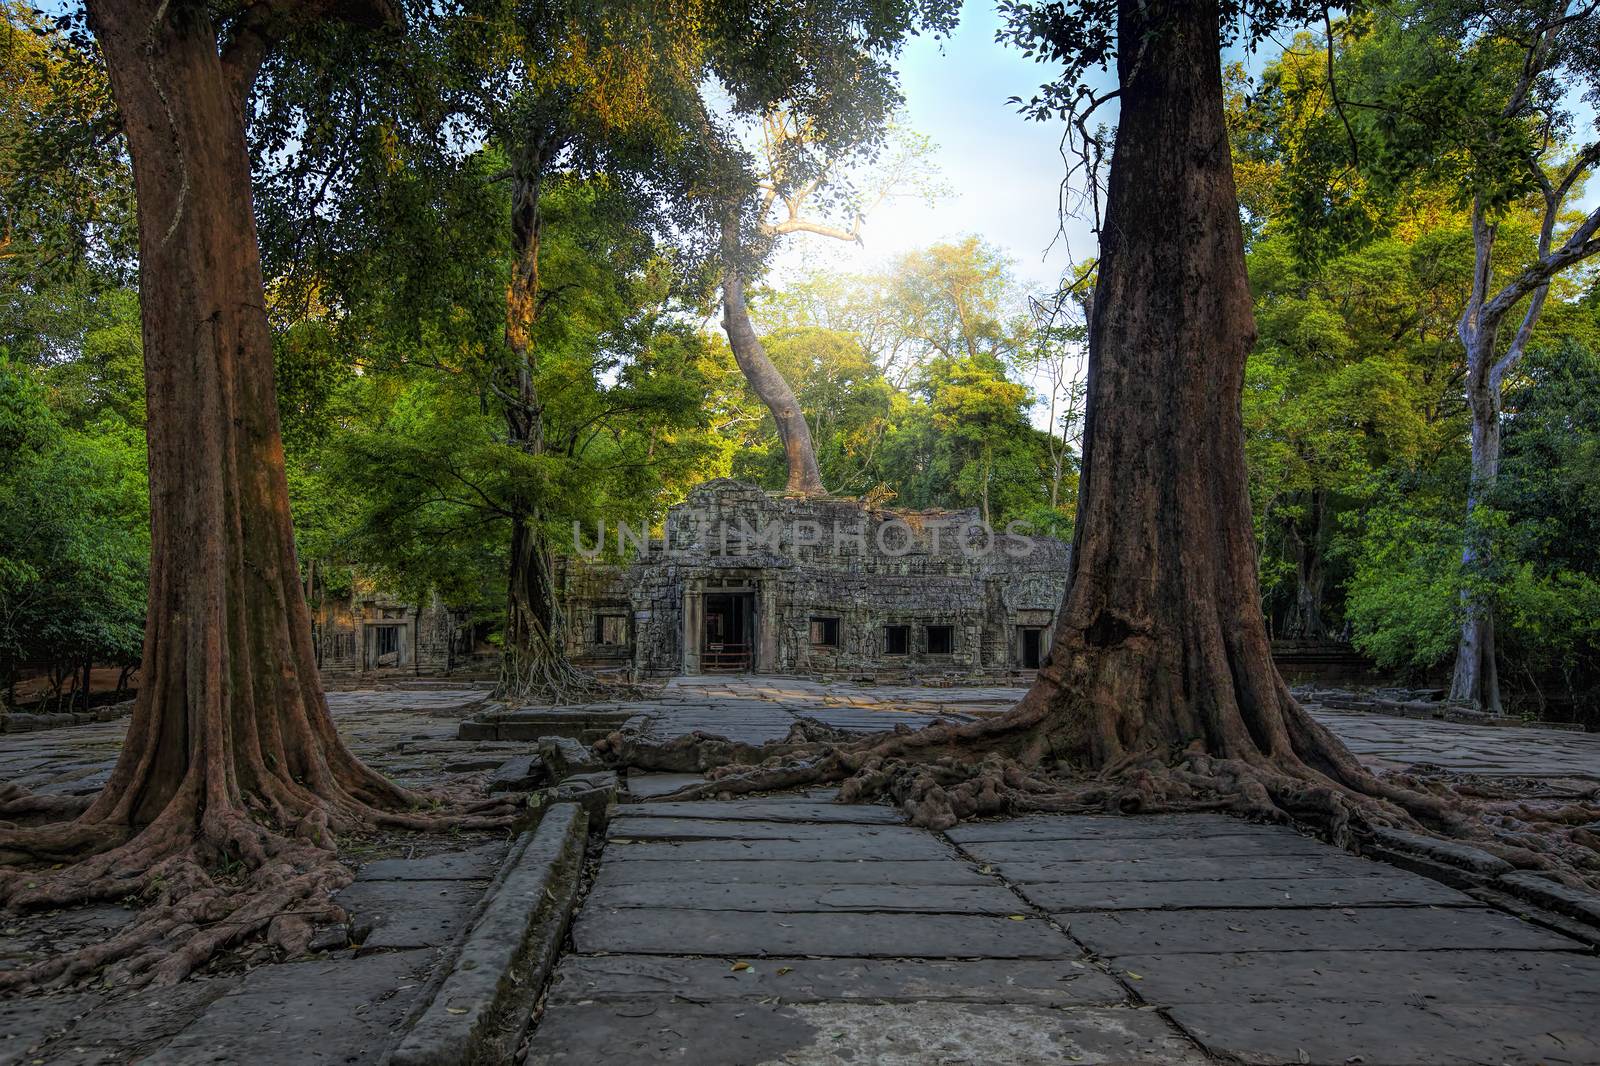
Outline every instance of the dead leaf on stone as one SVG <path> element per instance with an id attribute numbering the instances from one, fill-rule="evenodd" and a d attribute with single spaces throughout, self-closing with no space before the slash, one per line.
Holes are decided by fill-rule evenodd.
<path id="1" fill-rule="evenodd" d="M 777 976 L 783 976 L 794 971 L 792 967 L 783 966 L 785 967 L 779 967 L 776 972 Z"/>
<path id="2" fill-rule="evenodd" d="M 465 1014 L 468 1012 L 467 1008 L 447 1007 L 446 1009 L 448 1014 L 459 1015 Z"/>
<path id="3" fill-rule="evenodd" d="M 1023 921 L 1027 920 L 1025 915 L 1008 915 L 1008 920 L 1019 921 Z"/>
<path id="4" fill-rule="evenodd" d="M 748 971 L 752 969 L 749 963 L 744 961 L 735 961 L 731 967 L 731 971 L 738 972 Z"/>
<path id="5" fill-rule="evenodd" d="M 1130 970 L 1124 972 L 1131 979 L 1137 981 L 1142 981 L 1143 979 L 1142 975 Z"/>

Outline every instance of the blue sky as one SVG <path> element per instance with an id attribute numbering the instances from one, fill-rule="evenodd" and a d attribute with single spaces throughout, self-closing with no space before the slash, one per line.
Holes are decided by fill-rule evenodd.
<path id="1" fill-rule="evenodd" d="M 1000 22 L 991 3 L 967 3 L 958 31 L 946 41 L 918 38 L 908 46 L 898 62 L 906 103 L 905 124 L 935 141 L 937 166 L 950 193 L 932 207 L 919 200 L 890 201 L 873 211 L 864 228 L 864 247 L 856 250 L 822 238 L 795 238 L 782 254 L 783 267 L 833 264 L 844 270 L 864 270 L 911 249 L 976 233 L 1015 259 L 1017 277 L 1037 289 L 1053 288 L 1069 256 L 1061 241 L 1046 254 L 1055 234 L 1058 190 L 1065 168 L 1059 152 L 1061 124 L 1033 122 L 1016 113 L 1007 97 L 1030 95 L 1050 71 L 993 39 Z M 1069 227 L 1071 253 L 1080 257 L 1092 254 L 1093 242 L 1087 225 L 1078 221 Z"/>

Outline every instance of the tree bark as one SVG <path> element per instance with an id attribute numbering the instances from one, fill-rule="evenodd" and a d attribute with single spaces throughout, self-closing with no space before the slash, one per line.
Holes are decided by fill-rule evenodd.
<path id="1" fill-rule="evenodd" d="M 1286 523 L 1286 534 L 1294 555 L 1296 570 L 1296 595 L 1286 629 L 1289 637 L 1310 640 L 1321 640 L 1327 636 L 1322 613 L 1325 578 L 1322 546 L 1326 507 L 1326 490 L 1318 488 L 1309 491 L 1309 514 Z"/>
<path id="2" fill-rule="evenodd" d="M 1275 669 L 1260 601 L 1244 457 L 1241 403 L 1244 367 L 1255 333 L 1223 107 L 1219 54 L 1219 13 L 1215 0 L 1119 4 L 1121 106 L 1091 321 L 1084 451 L 1070 585 L 1057 621 L 1052 651 L 1021 708 L 1041 716 L 1047 747 L 1076 763 L 1105 768 L 1142 755 L 1167 760 L 1196 746 L 1208 754 L 1281 770 L 1306 768 L 1341 780 L 1360 773 L 1349 753 L 1299 707 Z"/>
<path id="3" fill-rule="evenodd" d="M 809 425 L 789 384 L 770 360 L 753 327 L 745 300 L 743 277 L 730 261 L 724 276 L 724 325 L 735 359 L 748 382 L 773 415 L 787 461 L 787 494 L 806 496 L 825 495 Z"/>
<path id="4" fill-rule="evenodd" d="M 1479 509 L 1497 479 L 1501 453 L 1501 396 L 1499 382 L 1470 372 L 1467 389 L 1471 419 L 1471 470 L 1462 553 L 1462 571 L 1467 583 L 1461 591 L 1462 620 L 1449 698 L 1497 715 L 1503 713 L 1497 662 L 1493 605 L 1479 586 L 1492 560 L 1487 530 L 1482 526 Z M 1490 365 L 1494 362 L 1493 335 L 1477 338 L 1477 346 L 1490 350 L 1468 350 L 1469 367 Z"/>
<path id="5" fill-rule="evenodd" d="M 555 585 L 552 554 L 544 529 L 539 500 L 518 493 L 510 502 L 512 532 L 508 569 L 508 594 L 506 623 L 497 696 L 503 699 L 544 699 L 560 703 L 571 689 L 582 687 L 583 677 L 567 661 L 562 633 L 562 618 Z M 502 394 L 510 444 L 529 455 L 541 455 L 545 447 L 543 412 L 535 377 L 537 368 L 533 329 L 537 320 L 540 280 L 539 259 L 542 224 L 540 200 L 545 148 L 540 142 L 524 159 L 513 180 L 511 215 L 513 265 L 507 292 L 506 344 L 510 362 L 510 390 Z"/>
<path id="6" fill-rule="evenodd" d="M 151 902 L 141 918 L 115 937 L 18 972 L 0 973 L 0 989 L 76 977 L 123 959 L 124 975 L 167 982 L 181 978 L 219 947 L 263 929 L 291 953 L 305 946 L 314 919 L 338 914 L 329 895 L 352 877 L 334 858 L 333 833 L 379 824 L 431 829 L 450 820 L 411 810 L 425 801 L 362 765 L 336 733 L 315 668 L 310 621 L 296 562 L 244 130 L 246 95 L 263 47 L 247 25 L 222 53 L 208 7 L 157 0 L 96 0 L 89 9 L 128 140 L 139 210 L 140 290 L 148 411 L 147 429 L 152 548 L 141 683 L 125 741 L 107 785 L 72 823 L 23 829 L 0 827 L 0 862 L 69 860 L 53 872 L 0 869 L 0 903 L 32 908 L 141 894 Z M 208 870 L 237 860 L 237 880 L 216 884 Z"/>

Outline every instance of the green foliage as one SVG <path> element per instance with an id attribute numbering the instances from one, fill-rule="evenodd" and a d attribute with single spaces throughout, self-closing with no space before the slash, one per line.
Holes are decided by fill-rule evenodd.
<path id="1" fill-rule="evenodd" d="M 0 468 L 0 688 L 8 688 L 21 664 L 34 662 L 72 669 L 83 662 L 136 663 L 142 641 L 149 540 L 142 432 L 113 417 L 100 418 L 80 428 L 71 427 L 53 407 L 40 373 L 0 355 L 0 449 L 8 458 Z"/>
<path id="2" fill-rule="evenodd" d="M 1045 341 L 1022 310 L 1024 300 L 1004 256 L 974 237 L 908 253 L 883 276 L 816 276 L 776 292 L 761 293 L 754 312 L 770 356 L 791 384 L 810 422 L 825 483 L 838 493 L 867 493 L 912 508 L 978 508 L 996 525 L 1024 516 L 1037 528 L 1060 532 L 1069 526 L 1070 498 L 1051 508 L 1046 435 L 1029 423 L 1036 396 L 1018 378 Z M 734 474 L 774 487 L 783 485 L 786 462 L 780 443 L 757 407 L 738 417 L 748 444 L 734 461 Z"/>
<path id="3" fill-rule="evenodd" d="M 72 19 L 54 20 L 18 0 L 0 1 L 0 198 L 0 314 L 25 291 L 35 292 L 82 276 L 87 269 L 120 273 L 130 265 L 134 234 L 132 184 L 105 73 L 85 34 L 71 32 Z"/>

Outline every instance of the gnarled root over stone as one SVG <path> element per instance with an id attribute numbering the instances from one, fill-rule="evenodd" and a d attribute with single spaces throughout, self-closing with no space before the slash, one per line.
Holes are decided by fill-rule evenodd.
<path id="1" fill-rule="evenodd" d="M 352 880 L 354 871 L 338 860 L 334 835 L 390 828 L 419 830 L 488 829 L 508 825 L 519 815 L 505 798 L 472 802 L 410 793 L 365 770 L 385 791 L 392 806 L 369 802 L 342 790 L 329 799 L 278 783 L 243 804 L 203 802 L 197 788 L 182 789 L 155 820 L 135 833 L 93 818 L 94 809 L 70 822 L 0 832 L 0 901 L 10 911 L 58 908 L 109 900 L 137 902 L 142 909 L 127 927 L 103 941 L 14 970 L 0 972 L 0 992 L 74 983 L 103 972 L 108 985 L 168 984 L 182 979 L 222 950 L 260 933 L 288 958 L 305 951 L 316 925 L 345 919 L 332 896 Z M 9 803 L 26 804 L 22 796 L 7 796 Z"/>
<path id="2" fill-rule="evenodd" d="M 622 768 L 704 773 L 707 779 L 662 798 L 672 800 L 718 798 L 785 789 L 838 785 L 840 803 L 889 799 L 916 825 L 940 830 L 974 817 L 1047 812 L 1136 814 L 1213 811 L 1312 828 L 1346 849 L 1376 827 L 1398 828 L 1469 843 L 1521 867 L 1535 869 L 1567 884 L 1600 888 L 1600 793 L 1554 800 L 1507 796 L 1489 801 L 1444 776 L 1415 773 L 1380 777 L 1363 770 L 1337 746 L 1328 767 L 1316 769 L 1295 758 L 1226 758 L 1207 753 L 1198 743 L 1183 751 L 1127 755 L 1105 767 L 1093 768 L 1051 756 L 1052 740 L 1035 716 L 1020 710 L 975 723 L 939 722 L 915 731 L 902 726 L 887 734 L 849 734 L 803 718 L 783 740 L 756 747 L 699 732 L 658 743 L 617 731 L 595 747 Z"/>

